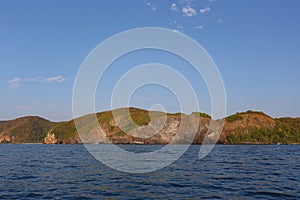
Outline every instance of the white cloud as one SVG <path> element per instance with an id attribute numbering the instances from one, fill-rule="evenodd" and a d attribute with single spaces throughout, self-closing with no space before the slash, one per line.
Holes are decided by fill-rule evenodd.
<path id="1" fill-rule="evenodd" d="M 8 81 L 9 85 L 9 87 L 13 88 L 17 88 L 21 86 L 22 84 L 22 79 L 21 79 L 17 77 L 14 78 Z"/>
<path id="2" fill-rule="evenodd" d="M 184 32 L 184 27 L 182 25 L 178 24 L 176 20 L 175 20 L 169 24 L 171 25 L 174 32 Z"/>
<path id="3" fill-rule="evenodd" d="M 171 6 L 171 10 L 173 11 L 177 11 L 178 9 L 176 3 L 172 3 Z"/>
<path id="4" fill-rule="evenodd" d="M 70 78 L 59 75 L 61 76 L 57 76 L 45 78 L 23 78 L 15 77 L 8 81 L 10 89 L 11 88 L 18 88 L 22 86 L 27 82 L 41 83 L 44 82 L 48 83 L 53 82 L 60 83 L 70 80 L 68 79 Z"/>
<path id="5" fill-rule="evenodd" d="M 202 13 L 203 14 L 210 11 L 212 9 L 209 7 L 205 7 L 207 8 L 203 8 L 199 10 L 201 14 Z"/>
<path id="6" fill-rule="evenodd" d="M 177 25 L 176 28 L 176 30 L 181 31 L 183 31 L 183 26 L 179 25 Z"/>
<path id="7" fill-rule="evenodd" d="M 175 20 L 169 23 L 171 25 L 176 25 L 177 23 L 177 21 Z"/>
<path id="8" fill-rule="evenodd" d="M 155 4 L 152 3 L 146 0 L 143 2 L 147 3 L 145 4 L 154 11 L 156 10 L 156 8 Z"/>
<path id="9" fill-rule="evenodd" d="M 182 8 L 183 16 L 192 17 L 192 16 L 196 16 L 197 14 L 195 9 L 189 6 L 184 7 Z"/>
<path id="10" fill-rule="evenodd" d="M 173 32 L 183 33 L 184 31 L 184 30 L 183 26 L 177 25 L 173 30 Z"/>
<path id="11" fill-rule="evenodd" d="M 199 26 L 195 26 L 195 29 L 200 29 L 201 31 L 204 27 L 201 25 L 197 25 Z"/>
<path id="12" fill-rule="evenodd" d="M 57 76 L 53 77 L 50 77 L 45 79 L 46 82 L 52 82 L 61 83 L 66 81 L 69 80 L 67 77 L 61 76 Z"/>

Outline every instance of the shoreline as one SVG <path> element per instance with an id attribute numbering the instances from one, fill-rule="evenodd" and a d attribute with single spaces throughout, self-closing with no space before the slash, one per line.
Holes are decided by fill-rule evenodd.
<path id="1" fill-rule="evenodd" d="M 194 145 L 192 146 L 200 145 L 198 146 L 205 145 L 212 145 L 210 144 L 185 144 L 181 143 L 177 144 L 159 144 L 161 143 L 153 144 L 146 144 L 122 143 L 102 143 L 98 144 L 86 143 L 85 144 L 81 143 L 73 144 L 69 143 L 61 144 L 54 144 L 36 143 L 0 143 L 0 145 L 134 145 L 138 146 L 155 145 Z M 228 144 L 230 143 L 224 144 L 220 143 L 217 143 L 213 145 L 217 145 L 254 145 L 291 145 L 300 145 L 300 143 L 282 143 L 278 144 L 274 143 L 270 144 L 262 143 L 246 143 Z"/>

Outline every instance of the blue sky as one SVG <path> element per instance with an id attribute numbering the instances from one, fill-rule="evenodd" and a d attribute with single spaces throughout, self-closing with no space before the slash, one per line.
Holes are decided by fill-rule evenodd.
<path id="1" fill-rule="evenodd" d="M 11 119 L 22 116 L 31 115 L 39 115 L 55 121 L 72 119 L 72 96 L 73 84 L 80 65 L 91 50 L 102 41 L 115 34 L 129 29 L 143 27 L 162 27 L 179 31 L 193 38 L 204 47 L 216 63 L 223 78 L 227 95 L 227 114 L 250 109 L 263 111 L 274 117 L 289 116 L 300 117 L 300 55 L 300 28 L 299 24 L 300 14 L 300 0 L 243 0 L 163 1 L 138 0 L 128 1 L 37 1 L 29 0 L 25 1 L 3 0 L 0 3 L 0 89 L 1 93 L 0 120 Z M 200 110 L 210 114 L 209 94 L 201 78 L 195 76 L 193 70 L 186 62 L 167 53 L 153 50 L 147 50 L 130 54 L 117 60 L 108 71 L 99 87 L 99 91 L 96 95 L 96 106 L 98 111 L 109 109 L 110 102 L 109 95 L 114 84 L 120 76 L 133 66 L 150 62 L 158 62 L 172 66 L 186 76 L 193 86 L 200 100 Z M 133 96 L 129 103 L 133 106 L 148 108 L 157 103 L 164 105 L 167 111 L 174 112 L 178 111 L 178 105 L 175 97 L 167 89 L 153 85 L 141 88 Z"/>

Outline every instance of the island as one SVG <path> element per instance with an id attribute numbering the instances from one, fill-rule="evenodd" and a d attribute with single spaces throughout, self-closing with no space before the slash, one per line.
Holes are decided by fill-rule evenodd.
<path id="1" fill-rule="evenodd" d="M 7 144 L 37 143 L 52 144 L 72 144 L 93 143 L 132 144 L 166 144 L 170 143 L 178 131 L 182 120 L 191 120 L 196 121 L 199 125 L 193 138 L 192 144 L 202 144 L 206 136 L 211 132 L 209 124 L 213 122 L 223 123 L 223 127 L 217 141 L 218 144 L 300 144 L 300 118 L 292 118 L 288 117 L 282 118 L 273 118 L 262 112 L 252 111 L 240 112 L 222 119 L 212 121 L 210 115 L 200 112 L 194 112 L 188 115 L 181 113 L 165 113 L 157 111 L 150 111 L 138 108 L 131 107 L 129 110 L 129 116 L 134 123 L 129 123 L 128 116 L 124 114 L 128 109 L 123 108 L 114 110 L 114 116 L 112 111 L 99 112 L 95 114 L 97 121 L 91 121 L 89 115 L 81 117 L 79 121 L 84 124 L 84 134 L 79 137 L 74 120 L 59 122 L 53 122 L 37 116 L 29 116 L 0 122 L 0 144 Z M 185 138 L 189 137 L 192 126 L 181 127 L 181 137 L 174 143 L 186 143 Z M 149 133 L 153 129 L 160 125 L 162 126 L 155 134 L 148 137 L 137 137 L 139 132 Z M 123 123 L 122 128 L 118 127 L 120 123 Z M 163 120 L 163 124 L 158 124 Z"/>

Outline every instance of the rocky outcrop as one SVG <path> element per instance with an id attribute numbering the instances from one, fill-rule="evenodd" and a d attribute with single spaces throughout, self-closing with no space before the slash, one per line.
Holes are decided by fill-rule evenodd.
<path id="1" fill-rule="evenodd" d="M 57 144 L 58 142 L 58 141 L 53 133 L 48 133 L 46 137 L 44 139 L 44 143 L 47 144 Z"/>
<path id="2" fill-rule="evenodd" d="M 12 137 L 9 136 L 5 134 L 4 135 L 0 137 L 0 144 L 7 143 L 11 143 L 12 141 Z"/>
<path id="3" fill-rule="evenodd" d="M 103 143 L 126 144 L 155 144 L 182 143 L 180 144 L 189 143 L 199 144 L 204 140 L 209 129 L 207 128 L 210 122 L 210 118 L 206 117 L 201 117 L 196 113 L 189 115 L 180 114 L 166 115 L 159 114 L 143 125 L 138 125 L 131 119 L 129 119 L 122 114 L 118 115 L 113 119 L 108 120 L 107 123 L 102 123 L 100 127 L 98 123 L 94 124 L 94 127 L 89 124 L 84 123 L 79 120 L 79 129 L 84 129 L 85 131 L 80 136 L 81 142 L 84 143 L 96 144 Z M 89 130 L 85 127 L 90 127 Z M 86 121 L 93 121 L 91 119 Z M 146 117 L 142 115 L 141 117 Z"/>

